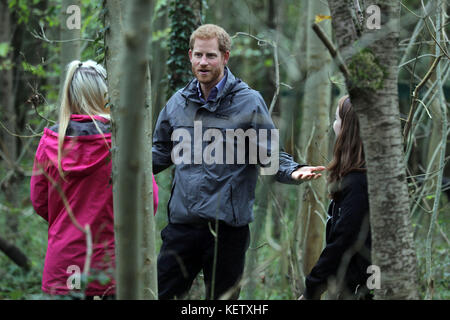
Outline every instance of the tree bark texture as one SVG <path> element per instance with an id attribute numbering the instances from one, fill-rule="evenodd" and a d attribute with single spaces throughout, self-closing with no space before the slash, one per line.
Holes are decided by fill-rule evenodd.
<path id="1" fill-rule="evenodd" d="M 119 299 L 142 299 L 142 290 L 143 266 L 141 253 L 143 217 L 140 202 L 143 168 L 142 170 L 141 149 L 143 136 L 142 125 L 146 99 L 145 94 L 146 72 L 148 60 L 147 53 L 147 48 L 150 31 L 149 23 L 152 1 L 144 0 L 127 2 L 124 38 L 123 54 L 119 54 L 121 63 L 122 77 L 128 80 L 120 83 L 120 100 L 116 120 L 118 124 L 117 128 L 118 162 L 117 187 L 115 191 L 117 196 L 117 206 L 115 206 L 116 265 L 117 295 Z"/>
<path id="2" fill-rule="evenodd" d="M 327 165 L 329 114 L 331 94 L 331 85 L 329 79 L 331 60 L 330 54 L 324 49 L 323 45 L 311 27 L 315 20 L 315 15 L 329 15 L 329 8 L 319 1 L 309 0 L 308 5 L 307 42 L 306 46 L 307 76 L 303 101 L 303 107 L 302 128 L 300 137 L 302 148 L 307 163 L 311 165 Z M 320 179 L 304 185 L 303 203 L 300 213 L 303 222 L 301 234 L 304 238 L 303 249 L 303 263 L 304 273 L 308 274 L 318 259 L 323 247 L 324 233 L 326 212 L 324 210 L 326 199 L 326 179 Z M 331 35 L 331 26 L 329 21 L 323 21 L 322 26 L 327 35 Z"/>
<path id="3" fill-rule="evenodd" d="M 368 44 L 364 50 L 356 48 L 355 41 L 360 40 L 356 34 L 348 6 L 344 0 L 329 0 L 333 27 L 339 49 L 350 71 L 350 79 L 347 79 L 347 87 L 354 107 L 359 117 L 361 134 L 363 140 L 367 167 L 371 230 L 372 234 L 372 264 L 380 267 L 381 277 L 381 288 L 375 290 L 375 299 L 418 299 L 417 284 L 416 257 L 409 214 L 409 206 L 405 164 L 403 160 L 403 142 L 399 117 L 398 92 L 397 83 L 398 67 L 399 16 L 400 2 L 383 0 L 373 1 L 380 8 L 381 16 L 381 29 L 365 29 L 363 36 Z"/>

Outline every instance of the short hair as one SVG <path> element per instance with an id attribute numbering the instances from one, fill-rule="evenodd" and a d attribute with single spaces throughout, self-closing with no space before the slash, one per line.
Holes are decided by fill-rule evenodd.
<path id="1" fill-rule="evenodd" d="M 194 47 L 195 38 L 206 39 L 218 38 L 219 50 L 223 53 L 231 50 L 231 38 L 227 32 L 221 27 L 213 24 L 205 24 L 198 27 L 191 35 L 189 44 L 191 51 Z"/>

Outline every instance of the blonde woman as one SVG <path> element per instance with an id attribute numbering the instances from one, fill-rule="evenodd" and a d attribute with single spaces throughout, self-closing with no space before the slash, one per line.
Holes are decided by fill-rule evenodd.
<path id="1" fill-rule="evenodd" d="M 115 283 L 113 275 L 115 266 L 112 186 L 111 179 L 111 132 L 109 110 L 107 106 L 107 95 L 106 72 L 102 65 L 90 60 L 85 62 L 75 61 L 69 63 L 63 90 L 58 123 L 50 128 L 45 128 L 36 153 L 31 181 L 31 201 L 36 212 L 48 222 L 48 244 L 43 273 L 42 290 L 51 295 L 64 295 L 79 291 L 81 282 L 76 278 L 84 269 L 86 257 L 86 236 L 79 227 L 89 225 L 92 238 L 92 251 L 89 273 L 92 277 L 84 292 L 88 299 L 94 296 L 115 297 Z M 154 179 L 154 212 L 157 207 L 157 187 Z"/>

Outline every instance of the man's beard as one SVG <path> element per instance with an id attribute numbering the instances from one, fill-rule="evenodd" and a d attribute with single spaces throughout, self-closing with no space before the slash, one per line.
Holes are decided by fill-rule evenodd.
<path id="1" fill-rule="evenodd" d="M 206 77 L 202 77 L 199 70 L 202 68 L 198 68 L 196 69 L 193 65 L 192 67 L 192 71 L 197 80 L 202 84 L 207 85 L 214 84 L 219 81 L 218 80 L 221 74 L 221 72 L 220 68 L 216 68 L 208 69 L 208 76 Z"/>

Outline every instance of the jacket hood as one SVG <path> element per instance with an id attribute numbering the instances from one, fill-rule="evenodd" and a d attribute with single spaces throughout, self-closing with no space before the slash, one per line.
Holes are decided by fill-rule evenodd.
<path id="1" fill-rule="evenodd" d="M 72 115 L 66 135 L 64 139 L 63 152 L 61 162 L 62 169 L 66 174 L 75 175 L 81 174 L 85 175 L 91 173 L 98 168 L 111 160 L 110 154 L 111 142 L 111 133 L 104 129 L 109 128 L 109 120 L 103 117 L 97 116 L 92 117 L 96 120 L 97 126 L 93 123 L 91 116 L 86 115 Z M 58 125 L 51 128 L 45 128 L 40 147 L 37 152 L 37 159 L 43 164 L 48 167 L 58 167 L 57 161 L 58 157 Z M 106 133 L 100 133 L 97 127 L 103 132 Z"/>
<path id="2" fill-rule="evenodd" d="M 211 103 L 212 105 L 217 107 L 221 100 L 230 95 L 234 95 L 239 91 L 246 89 L 250 89 L 248 85 L 240 79 L 234 76 L 227 66 L 224 71 L 227 77 L 226 83 L 221 91 L 217 96 Z M 194 77 L 181 91 L 181 95 L 186 99 L 197 103 L 201 103 L 201 102 L 198 96 L 197 87 L 198 80 Z"/>

